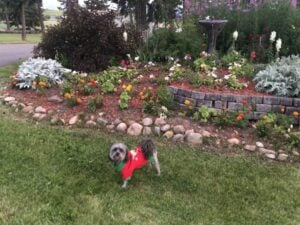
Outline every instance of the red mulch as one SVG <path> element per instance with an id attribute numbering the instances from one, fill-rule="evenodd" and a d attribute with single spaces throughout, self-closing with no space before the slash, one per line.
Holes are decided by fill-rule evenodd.
<path id="1" fill-rule="evenodd" d="M 142 102 L 137 94 L 145 87 L 152 87 L 155 91 L 159 86 L 151 83 L 150 84 L 149 77 L 150 74 L 157 76 L 164 74 L 159 68 L 154 68 L 150 71 L 142 73 L 143 77 L 138 84 L 133 84 L 134 93 L 132 98 L 129 103 L 129 110 L 121 110 L 118 103 L 123 84 L 129 84 L 125 79 L 118 87 L 118 92 L 106 95 L 103 101 L 103 107 L 95 113 L 105 112 L 108 119 L 122 118 L 126 120 L 138 120 L 142 118 Z M 6 93 L 15 97 L 19 101 L 27 104 L 32 102 L 34 106 L 41 106 L 47 109 L 56 111 L 59 116 L 67 121 L 73 116 L 80 112 L 84 112 L 88 115 L 86 108 L 89 96 L 78 96 L 82 99 L 82 103 L 72 108 L 68 107 L 65 103 L 57 103 L 49 102 L 48 98 L 54 95 L 62 96 L 58 87 L 54 87 L 46 90 L 44 95 L 37 95 L 36 90 L 21 90 L 9 88 L 6 89 Z M 257 93 L 255 90 L 255 84 L 251 81 L 244 78 L 239 80 L 246 83 L 247 83 L 248 87 L 241 90 L 233 90 L 229 89 L 225 86 L 221 87 L 210 87 L 204 86 L 197 88 L 192 87 L 188 82 L 172 82 L 171 86 L 174 86 L 191 90 L 195 90 L 204 92 L 223 93 L 231 93 L 243 95 L 268 95 L 264 93 Z M 223 76 L 226 75 L 226 71 L 219 71 Z M 95 93 L 100 92 L 96 88 Z"/>

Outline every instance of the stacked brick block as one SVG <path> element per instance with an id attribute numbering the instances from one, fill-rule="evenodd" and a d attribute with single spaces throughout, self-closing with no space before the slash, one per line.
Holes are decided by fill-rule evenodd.
<path id="1" fill-rule="evenodd" d="M 196 91 L 187 90 L 171 86 L 170 85 L 169 90 L 173 95 L 175 101 L 180 105 L 178 106 L 184 107 L 184 101 L 188 100 L 192 103 L 194 107 L 199 108 L 204 105 L 210 108 L 213 108 L 220 112 L 225 110 L 232 111 L 237 111 L 241 109 L 245 100 L 249 105 L 251 105 L 253 109 L 250 119 L 257 120 L 269 112 L 281 113 L 283 112 L 288 115 L 292 115 L 294 111 L 300 113 L 300 98 L 277 97 L 275 96 L 251 96 L 241 95 L 222 93 L 207 93 Z M 300 124 L 299 118 L 295 118 L 295 124 Z"/>

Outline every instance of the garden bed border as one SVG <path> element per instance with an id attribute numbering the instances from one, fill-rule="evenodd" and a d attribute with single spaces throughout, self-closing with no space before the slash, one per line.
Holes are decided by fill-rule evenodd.
<path id="1" fill-rule="evenodd" d="M 228 93 L 219 93 L 205 92 L 189 90 L 172 86 L 167 87 L 174 97 L 175 102 L 179 105 L 179 107 L 185 108 L 184 101 L 189 100 L 194 107 L 198 108 L 204 105 L 209 108 L 213 108 L 218 111 L 221 112 L 226 110 L 234 112 L 242 108 L 244 100 L 245 101 L 253 106 L 253 110 L 250 114 L 250 120 L 257 120 L 261 118 L 265 115 L 270 112 L 279 113 L 284 113 L 287 115 L 291 115 L 295 112 L 300 112 L 300 98 L 279 97 L 275 96 L 251 96 Z M 295 117 L 295 124 L 300 124 L 300 118 Z"/>

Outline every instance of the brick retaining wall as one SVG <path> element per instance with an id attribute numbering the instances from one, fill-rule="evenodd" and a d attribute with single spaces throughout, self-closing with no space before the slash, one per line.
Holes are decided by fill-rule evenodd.
<path id="1" fill-rule="evenodd" d="M 208 106 L 209 108 L 213 108 L 219 111 L 226 109 L 230 111 L 236 111 L 242 108 L 242 102 L 246 100 L 250 104 L 253 106 L 254 110 L 251 116 L 250 114 L 250 119 L 256 120 L 260 118 L 268 112 L 272 112 L 279 113 L 283 108 L 286 115 L 291 115 L 296 111 L 300 113 L 300 98 L 277 97 L 275 96 L 251 96 L 241 95 L 222 93 L 208 93 L 196 91 L 187 90 L 171 86 L 169 86 L 169 91 L 173 94 L 175 102 L 177 102 L 180 106 L 184 106 L 184 101 L 187 99 L 192 103 L 194 107 L 198 108 L 204 105 Z M 295 119 L 295 124 L 300 124 L 300 118 Z"/>

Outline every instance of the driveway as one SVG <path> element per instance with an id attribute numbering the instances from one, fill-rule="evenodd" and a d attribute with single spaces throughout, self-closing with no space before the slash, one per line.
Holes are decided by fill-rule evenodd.
<path id="1" fill-rule="evenodd" d="M 13 63 L 21 59 L 26 59 L 32 56 L 32 52 L 34 47 L 34 44 L 0 44 L 0 67 L 4 66 L 5 65 Z"/>

